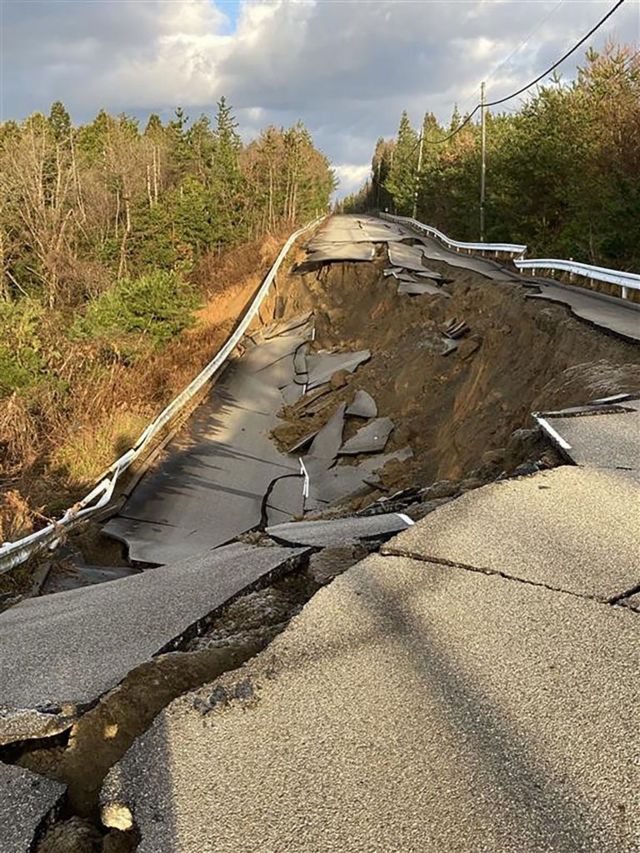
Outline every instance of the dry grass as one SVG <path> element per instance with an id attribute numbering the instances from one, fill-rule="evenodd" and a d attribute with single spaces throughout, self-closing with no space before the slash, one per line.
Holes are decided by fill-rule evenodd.
<path id="1" fill-rule="evenodd" d="M 32 465 L 37 454 L 37 442 L 38 430 L 36 421 L 30 412 L 26 401 L 15 393 L 0 405 L 0 453 L 5 476 L 10 477 L 26 467 Z"/>
<path id="2" fill-rule="evenodd" d="M 88 424 L 70 434 L 66 442 L 54 451 L 51 458 L 51 464 L 58 474 L 71 483 L 86 487 L 92 485 L 110 464 L 132 446 L 148 422 L 148 418 L 144 414 L 125 410 L 114 413 L 112 417 L 101 422 L 95 426 Z"/>
<path id="3" fill-rule="evenodd" d="M 205 303 L 197 315 L 197 324 L 137 364 L 128 365 L 94 342 L 74 342 L 60 334 L 59 318 L 51 318 L 40 334 L 55 354 L 52 367 L 60 384 L 44 385 L 29 400 L 15 395 L 0 403 L 0 478 L 4 491 L 0 496 L 0 532 L 2 540 L 15 539 L 40 525 L 40 512 L 53 516 L 83 495 L 101 473 L 118 457 L 131 446 L 147 423 L 203 368 L 230 333 L 280 249 L 285 237 L 269 236 L 219 256 L 214 253 L 202 259 L 191 276 Z"/>
<path id="4" fill-rule="evenodd" d="M 27 534 L 33 530 L 35 519 L 40 516 L 34 512 L 20 492 L 14 489 L 8 489 L 3 495 L 0 504 L 0 541 L 11 541 L 22 535 Z"/>

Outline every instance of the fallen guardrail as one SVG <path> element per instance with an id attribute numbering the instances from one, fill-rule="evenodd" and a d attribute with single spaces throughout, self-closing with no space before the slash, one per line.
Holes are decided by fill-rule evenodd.
<path id="1" fill-rule="evenodd" d="M 319 224 L 325 217 L 320 217 L 292 234 L 285 243 L 264 280 L 253 301 L 236 329 L 220 350 L 186 388 L 147 426 L 133 446 L 111 465 L 102 478 L 88 494 L 65 512 L 61 518 L 22 539 L 0 545 L 0 574 L 18 566 L 39 552 L 56 547 L 63 534 L 108 506 L 120 477 L 149 447 L 152 440 L 185 406 L 224 364 L 241 339 L 257 313 L 274 280 L 279 268 L 295 241 L 303 234 Z"/>
<path id="2" fill-rule="evenodd" d="M 453 240 L 433 226 L 427 225 L 409 217 L 398 216 L 381 212 L 380 217 L 387 220 L 402 223 L 410 226 L 419 231 L 435 237 L 446 245 L 458 251 L 462 250 L 471 252 L 492 253 L 497 255 L 501 253 L 522 258 L 527 249 L 526 245 L 504 243 L 466 242 Z"/>
<path id="3" fill-rule="evenodd" d="M 537 270 L 547 270 L 567 272 L 572 276 L 581 276 L 585 278 L 615 285 L 621 288 L 621 294 L 623 298 L 627 298 L 629 289 L 640 290 L 640 274 L 621 271 L 576 262 L 571 260 L 551 259 L 528 259 L 526 260 L 515 260 L 515 266 L 520 270 L 530 270 L 532 275 L 536 275 Z"/>

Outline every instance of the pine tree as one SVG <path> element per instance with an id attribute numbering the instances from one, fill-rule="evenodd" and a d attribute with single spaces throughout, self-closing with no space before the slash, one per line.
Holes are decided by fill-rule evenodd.
<path id="1" fill-rule="evenodd" d="M 362 202 L 366 208 L 385 210 L 392 204 L 392 199 L 386 187 L 386 182 L 389 176 L 392 161 L 393 143 L 380 137 L 376 143 L 371 166 L 371 178 L 368 194 Z"/>
<path id="2" fill-rule="evenodd" d="M 458 106 L 455 102 L 449 127 L 449 133 L 457 130 L 461 123 L 461 117 Z"/>
<path id="3" fill-rule="evenodd" d="M 445 136 L 445 132 L 440 126 L 435 116 L 431 111 L 424 114 L 422 126 L 423 143 L 422 148 L 422 158 L 420 172 L 418 176 L 418 197 L 417 202 L 418 218 L 428 223 L 437 221 L 437 205 L 435 179 L 438 167 L 438 162 L 443 150 L 443 146 L 437 142 Z"/>
<path id="4" fill-rule="evenodd" d="M 208 174 L 213 164 L 214 159 L 215 139 L 208 116 L 202 114 L 187 131 L 186 137 L 191 153 L 192 166 L 193 170 L 203 183 L 207 182 Z"/>
<path id="5" fill-rule="evenodd" d="M 64 105 L 61 101 L 54 101 L 51 107 L 49 117 L 49 123 L 56 143 L 68 143 L 71 135 L 71 121 L 70 116 Z"/>
<path id="6" fill-rule="evenodd" d="M 397 212 L 403 215 L 409 215 L 412 209 L 416 182 L 416 174 L 418 154 L 418 136 L 411 126 L 407 113 L 404 111 L 401 118 L 395 147 L 393 152 L 393 156 L 385 186 L 393 198 Z"/>
<path id="7" fill-rule="evenodd" d="M 237 132 L 238 125 L 233 115 L 231 106 L 227 104 L 226 99 L 223 95 L 217 105 L 215 137 L 216 158 L 220 174 L 232 175 L 238 172 L 238 154 L 241 148 L 241 140 Z"/>
<path id="8" fill-rule="evenodd" d="M 78 148 L 87 156 L 90 163 L 94 163 L 103 158 L 108 145 L 109 132 L 114 120 L 104 109 L 101 109 L 92 122 L 81 127 L 77 132 L 77 136 Z"/>
<path id="9" fill-rule="evenodd" d="M 210 187 L 214 207 L 213 228 L 218 244 L 226 244 L 232 241 L 240 219 L 239 199 L 242 185 L 242 177 L 239 166 L 239 154 L 241 147 L 241 141 L 236 129 L 238 125 L 224 96 L 218 101 L 214 135 L 215 141 L 213 166 L 211 170 Z"/>
<path id="10" fill-rule="evenodd" d="M 162 134 L 164 130 L 160 117 L 155 113 L 150 113 L 144 132 L 144 136 L 156 138 Z"/>
<path id="11" fill-rule="evenodd" d="M 191 154 L 187 138 L 187 127 L 189 120 L 181 106 L 175 109 L 174 117 L 167 125 L 166 132 L 168 144 L 168 151 L 170 164 L 169 177 L 172 182 L 178 181 L 188 173 L 191 159 Z"/>

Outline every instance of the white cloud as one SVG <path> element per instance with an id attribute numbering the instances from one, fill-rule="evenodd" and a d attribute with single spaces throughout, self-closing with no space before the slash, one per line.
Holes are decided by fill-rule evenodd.
<path id="1" fill-rule="evenodd" d="M 87 119 L 101 107 L 143 114 L 151 109 L 166 113 L 180 103 L 192 115 L 209 110 L 224 93 L 238 112 L 245 138 L 266 123 L 288 124 L 302 118 L 323 150 L 337 163 L 342 193 L 352 190 L 366 175 L 376 137 L 395 134 L 401 110 L 406 107 L 416 124 L 425 110 L 431 110 L 446 122 L 456 101 L 463 110 L 474 105 L 480 81 L 495 70 L 488 83 L 489 97 L 500 97 L 535 76 L 589 29 L 611 6 L 610 0 L 489 0 L 334 2 L 327 0 L 242 2 L 234 30 L 224 4 L 206 0 L 87 0 L 36 1 L 4 0 L 2 116 L 20 118 L 36 109 L 47 110 L 52 100 L 62 98 L 78 121 Z M 610 20 L 595 40 L 600 46 L 608 36 L 624 42 L 640 42 L 640 2 L 630 0 Z M 562 67 L 564 75 L 572 75 L 579 53 Z M 499 63 L 513 52 L 513 56 L 498 69 Z"/>
<path id="2" fill-rule="evenodd" d="M 370 163 L 358 164 L 340 163 L 342 164 L 334 164 L 333 168 L 336 175 L 339 180 L 339 188 L 338 195 L 341 196 L 347 195 L 357 190 L 369 176 L 371 167 Z"/>

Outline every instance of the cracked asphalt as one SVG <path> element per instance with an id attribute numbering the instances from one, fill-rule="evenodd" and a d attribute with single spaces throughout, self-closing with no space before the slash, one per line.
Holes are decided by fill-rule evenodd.
<path id="1" fill-rule="evenodd" d="M 459 564 L 501 573 L 532 583 L 606 601 L 617 597 L 640 584 L 640 540 L 638 533 L 640 514 L 640 472 L 615 469 L 583 468 L 563 466 L 531 477 L 499 481 L 467 494 L 432 513 L 421 523 L 404 532 L 383 548 L 383 553 L 393 553 Z"/>
<path id="2" fill-rule="evenodd" d="M 585 587 L 586 554 L 574 572 L 570 571 L 581 541 L 589 545 L 587 512 L 583 524 L 564 523 L 546 541 L 528 513 L 516 514 L 527 530 L 511 527 L 500 539 L 489 526 L 474 528 L 464 497 L 439 509 L 385 546 L 388 552 L 410 546 L 428 553 L 439 544 L 454 559 L 437 533 L 438 520 L 459 506 L 453 545 L 497 547 L 495 572 L 388 554 L 369 556 L 319 592 L 271 645 L 241 669 L 173 702 L 111 771 L 103 788 L 103 820 L 116 826 L 122 818 L 134 821 L 142 835 L 140 853 L 238 853 L 242 851 L 457 851 L 630 853 L 640 848 L 640 743 L 638 734 L 640 615 L 630 608 L 597 600 L 628 581 L 615 560 L 594 567 L 597 583 Z M 512 490 L 553 484 L 564 501 L 577 482 L 560 470 L 511 482 Z M 546 588 L 535 575 L 559 559 L 566 590 Z M 468 501 L 492 506 L 497 527 L 494 485 L 467 494 Z M 503 556 L 513 568 L 526 553 L 527 570 L 512 578 L 501 576 Z M 506 507 L 515 505 L 513 491 L 500 491 Z M 563 519 L 573 517 L 570 500 Z M 603 499 L 595 493 L 590 508 Z"/>

